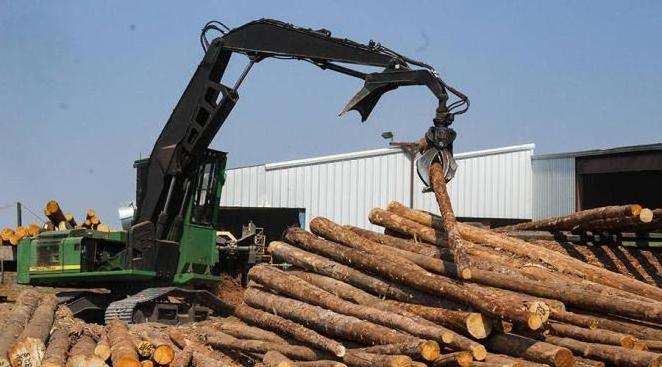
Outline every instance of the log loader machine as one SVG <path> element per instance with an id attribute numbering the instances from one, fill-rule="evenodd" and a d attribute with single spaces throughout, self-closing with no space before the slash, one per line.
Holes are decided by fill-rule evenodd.
<path id="1" fill-rule="evenodd" d="M 260 19 L 232 29 L 217 21 L 207 22 L 200 35 L 204 56 L 159 136 L 148 159 L 136 162 L 137 175 L 136 208 L 130 226 L 124 231 L 103 232 L 87 229 L 43 232 L 36 237 L 23 239 L 18 248 L 18 282 L 24 284 L 109 290 L 105 293 L 88 291 L 59 295 L 76 313 L 102 311 L 106 321 L 117 318 L 133 323 L 148 321 L 176 323 L 202 319 L 212 312 L 222 313 L 229 308 L 208 289 L 220 282 L 219 247 L 214 226 L 218 219 L 219 203 L 223 185 L 226 154 L 208 147 L 239 99 L 238 89 L 254 65 L 270 58 L 306 61 L 324 70 L 329 70 L 364 80 L 364 86 L 345 106 L 341 114 L 351 110 L 359 111 L 362 121 L 366 120 L 382 95 L 401 86 L 419 85 L 428 87 L 438 100 L 433 123 L 425 135 L 430 149 L 418 159 L 419 176 L 428 185 L 427 167 L 434 158 L 442 160 L 447 180 L 452 179 L 456 166 L 451 153 L 455 132 L 449 127 L 456 116 L 465 112 L 469 106 L 468 97 L 445 83 L 430 65 L 408 58 L 374 41 L 364 44 L 333 36 L 326 29 L 312 30 L 271 19 Z M 232 54 L 245 55 L 248 63 L 232 86 L 221 83 Z M 355 70 L 351 65 L 380 68 L 372 73 Z M 210 43 L 208 33 L 218 34 Z M 449 104 L 450 94 L 455 100 Z"/>

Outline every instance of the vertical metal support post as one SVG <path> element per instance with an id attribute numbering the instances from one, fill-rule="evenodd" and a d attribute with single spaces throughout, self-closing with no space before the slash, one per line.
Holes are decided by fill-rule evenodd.
<path id="1" fill-rule="evenodd" d="M 17 214 L 17 226 L 22 226 L 22 206 L 21 202 L 17 202 L 16 204 Z"/>

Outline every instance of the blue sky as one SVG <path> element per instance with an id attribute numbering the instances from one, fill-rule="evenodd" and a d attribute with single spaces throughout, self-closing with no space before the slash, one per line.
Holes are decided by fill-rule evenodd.
<path id="1" fill-rule="evenodd" d="M 233 27 L 261 17 L 274 18 L 313 28 L 327 28 L 336 35 L 363 42 L 374 39 L 406 55 L 434 65 L 445 80 L 470 96 L 473 108 L 453 124 L 458 133 L 457 152 L 534 142 L 538 153 L 544 153 L 662 142 L 662 3 L 657 1 L 311 1 L 111 1 L 1 1 L 0 5 L 0 205 L 18 200 L 39 211 L 48 199 L 57 198 L 67 210 L 79 216 L 90 206 L 98 210 L 103 220 L 118 225 L 116 206 L 135 197 L 135 175 L 131 162 L 148 153 L 203 54 L 197 38 L 202 24 L 216 18 Z M 357 80 L 295 61 L 268 60 L 256 65 L 240 89 L 240 101 L 211 147 L 229 152 L 230 167 L 382 147 L 381 131 L 392 130 L 398 140 L 414 140 L 424 132 L 433 116 L 435 101 L 425 88 L 404 88 L 387 94 L 364 125 L 354 112 L 339 118 L 337 114 L 362 84 Z M 13 224 L 13 211 L 0 211 L 0 226 Z"/>

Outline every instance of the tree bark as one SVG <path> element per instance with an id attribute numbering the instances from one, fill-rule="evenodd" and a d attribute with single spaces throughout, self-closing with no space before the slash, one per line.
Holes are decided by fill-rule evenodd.
<path id="1" fill-rule="evenodd" d="M 92 337 L 87 333 L 83 333 L 73 345 L 68 353 L 69 355 L 66 365 L 66 367 L 109 367 L 106 363 L 93 353 L 96 343 Z M 139 366 L 139 364 L 136 360 L 137 364 L 131 366 Z M 112 367 L 116 366 L 114 363 Z M 119 365 L 122 367 L 125 365 Z"/>
<path id="2" fill-rule="evenodd" d="M 295 361 L 294 364 L 295 367 L 347 367 L 347 365 L 341 362 L 330 360 L 319 360 L 315 361 Z"/>
<path id="3" fill-rule="evenodd" d="M 111 350 L 106 330 L 104 329 L 101 334 L 97 342 L 96 346 L 93 353 L 106 362 L 110 358 L 111 354 Z"/>
<path id="4" fill-rule="evenodd" d="M 265 353 L 263 357 L 262 362 L 268 367 L 294 367 L 294 362 L 281 353 L 274 350 L 272 350 Z"/>
<path id="5" fill-rule="evenodd" d="M 21 334 L 11 347 L 8 354 L 12 366 L 36 366 L 40 365 L 46 349 L 45 342 L 49 336 L 54 319 L 54 314 L 58 304 L 57 296 L 51 294 L 47 294 L 42 297 L 41 302 L 34 312 L 30 320 Z"/>
<path id="6" fill-rule="evenodd" d="M 42 360 L 41 367 L 64 367 L 67 359 L 67 355 L 70 345 L 69 328 L 63 325 L 58 325 L 53 331 L 50 336 L 49 341 Z"/>
<path id="7" fill-rule="evenodd" d="M 192 359 L 191 363 L 193 367 L 213 367 L 224 366 L 225 364 L 207 354 L 203 353 L 199 351 L 194 351 L 192 354 Z"/>
<path id="8" fill-rule="evenodd" d="M 136 367 L 140 366 L 138 355 L 136 350 L 132 341 L 132 337 L 129 333 L 125 322 L 115 319 L 108 324 L 107 333 L 109 343 L 111 347 L 111 359 L 113 367 Z"/>
<path id="9" fill-rule="evenodd" d="M 374 242 L 391 247 L 397 248 L 427 256 L 437 258 L 441 258 L 445 249 L 426 244 L 421 242 L 417 242 L 383 234 L 376 232 L 352 226 L 344 226 L 357 234 Z M 449 251 L 447 255 L 451 255 Z"/>
<path id="10" fill-rule="evenodd" d="M 470 353 L 463 351 L 459 351 L 461 352 L 456 352 L 444 354 L 431 363 L 431 367 L 467 367 L 471 366 L 473 359 Z"/>
<path id="11" fill-rule="evenodd" d="M 589 329 L 571 325 L 554 322 L 548 324 L 547 328 L 551 333 L 552 335 L 571 338 L 586 342 L 621 346 L 629 349 L 633 349 L 637 340 L 637 339 L 630 335 L 615 332 L 603 329 Z"/>
<path id="12" fill-rule="evenodd" d="M 50 200 L 46 205 L 44 210 L 44 214 L 53 224 L 57 225 L 64 220 L 66 223 L 66 218 L 60 207 L 58 202 L 54 200 Z"/>
<path id="13" fill-rule="evenodd" d="M 392 211 L 391 206 L 394 202 L 389 204 L 388 211 L 377 208 L 370 210 L 368 218 L 371 223 L 408 236 L 416 239 L 420 239 L 428 243 L 441 247 L 447 247 L 448 245 L 445 239 L 445 235 L 442 230 L 437 230 L 431 227 L 405 217 Z"/>
<path id="14" fill-rule="evenodd" d="M 350 285 L 334 279 L 313 273 L 295 272 L 290 273 L 318 287 L 339 297 L 358 304 L 374 307 L 393 312 L 399 312 L 403 310 L 417 315 L 423 318 L 454 330 L 461 333 L 466 334 L 478 339 L 483 339 L 492 331 L 492 321 L 479 313 L 453 310 L 437 307 L 433 307 L 391 300 L 386 300 L 376 297 Z"/>
<path id="15" fill-rule="evenodd" d="M 448 193 L 442 165 L 439 161 L 434 161 L 430 167 L 430 182 L 436 198 L 442 217 L 442 227 L 446 234 L 448 245 L 452 252 L 454 262 L 457 268 L 457 272 L 462 279 L 471 279 L 470 261 L 464 250 L 464 241 L 461 237 L 457 225 L 457 221 L 452 208 L 452 204 Z"/>
<path id="16" fill-rule="evenodd" d="M 310 304 L 322 307 L 335 312 L 368 321 L 391 328 L 399 329 L 417 337 L 428 339 L 447 344 L 451 344 L 456 334 L 440 326 L 428 323 L 418 316 L 410 317 L 368 306 L 355 304 L 344 300 L 309 283 L 304 280 L 267 265 L 257 265 L 252 268 L 248 275 L 250 279 L 280 293 Z"/>
<path id="17" fill-rule="evenodd" d="M 573 258 L 542 247 L 533 245 L 525 241 L 492 231 L 466 225 L 458 222 L 458 227 L 462 236 L 467 240 L 490 247 L 503 249 L 517 255 L 540 262 L 560 272 L 577 276 L 608 286 L 644 296 L 662 302 L 662 289 L 650 285 L 602 268 L 596 267 Z M 391 202 L 387 209 L 397 215 L 402 215 L 425 226 L 435 226 L 440 229 L 439 217 L 426 212 L 410 209 L 396 202 Z M 434 227 L 428 227 L 433 231 Z"/>
<path id="18" fill-rule="evenodd" d="M 169 367 L 188 367 L 191 363 L 192 358 L 193 354 L 193 350 L 190 346 L 186 346 L 180 351 L 182 352 L 177 353 L 174 359 L 171 363 Z"/>
<path id="19" fill-rule="evenodd" d="M 653 213 L 650 209 L 644 208 L 637 216 L 622 216 L 599 219 L 578 225 L 573 228 L 573 230 L 585 230 L 597 232 L 618 230 L 624 228 L 642 225 L 652 222 L 653 217 Z"/>
<path id="20" fill-rule="evenodd" d="M 440 349 L 438 344 L 430 341 L 417 341 L 413 342 L 379 345 L 354 349 L 352 350 L 369 353 L 393 355 L 406 355 L 416 360 L 432 361 L 438 358 L 440 354 Z"/>
<path id="21" fill-rule="evenodd" d="M 550 317 L 554 320 L 561 321 L 570 324 L 590 329 L 597 329 L 595 328 L 605 329 L 620 333 L 629 334 L 642 339 L 658 339 L 662 340 L 662 330 L 641 325 L 629 324 L 624 321 L 617 321 L 608 318 L 595 315 L 590 315 L 567 311 L 565 312 L 552 312 Z"/>
<path id="22" fill-rule="evenodd" d="M 258 353 L 265 353 L 272 350 L 277 351 L 291 358 L 298 360 L 315 360 L 321 357 L 319 353 L 307 347 L 295 345 L 283 344 L 254 340 L 246 340 L 238 339 L 226 334 L 216 331 L 206 334 L 206 344 L 218 349 L 225 350 L 233 350 L 241 352 Z"/>
<path id="23" fill-rule="evenodd" d="M 355 285 L 360 288 L 374 293 L 380 296 L 403 300 L 411 299 L 411 295 L 397 287 L 353 268 L 331 260 L 325 257 L 308 252 L 292 246 L 284 242 L 274 241 L 269 244 L 268 251 L 274 256 L 286 262 L 301 268 Z"/>
<path id="24" fill-rule="evenodd" d="M 638 216 L 642 210 L 641 206 L 635 204 L 631 205 L 611 206 L 595 208 L 577 212 L 564 216 L 547 218 L 535 221 L 508 226 L 501 227 L 496 230 L 500 231 L 525 230 L 570 230 L 576 227 L 592 221 L 609 218 L 618 217 L 625 217 Z"/>
<path id="25" fill-rule="evenodd" d="M 276 315 L 253 308 L 245 304 L 241 304 L 235 308 L 235 315 L 245 321 L 289 336 L 303 343 L 322 350 L 328 351 L 341 358 L 345 353 L 345 347 L 340 343 L 332 339 L 326 337 L 297 323 Z M 288 344 L 283 340 L 284 343 L 278 342 L 281 344 Z"/>
<path id="26" fill-rule="evenodd" d="M 497 334 L 495 333 L 488 338 L 486 344 L 489 350 L 495 352 L 509 355 L 557 367 L 569 367 L 573 366 L 574 361 L 572 353 L 569 349 L 543 342 L 512 334 Z"/>
<path id="27" fill-rule="evenodd" d="M 545 341 L 554 344 L 570 349 L 575 353 L 583 357 L 604 361 L 618 367 L 659 367 L 662 363 L 662 355 L 654 353 L 642 351 L 635 351 L 622 347 L 605 345 L 582 342 L 574 339 L 554 336 L 545 336 Z"/>
<path id="28" fill-rule="evenodd" d="M 463 303 L 473 307 L 483 313 L 493 316 L 502 317 L 512 321 L 520 322 L 534 330 L 540 328 L 543 322 L 538 315 L 517 304 L 513 304 L 512 300 L 495 297 L 487 291 L 470 291 L 461 283 L 442 276 L 430 273 L 426 271 L 420 271 L 412 267 L 402 267 L 400 263 L 392 262 L 387 258 L 375 255 L 369 256 L 364 252 L 342 246 L 329 241 L 319 239 L 309 233 L 299 229 L 290 228 L 286 233 L 286 239 L 309 251 L 317 252 L 340 262 L 371 271 L 397 282 L 403 283 L 409 286 Z"/>
<path id="29" fill-rule="evenodd" d="M 412 362 L 412 358 L 402 355 L 393 355 L 375 354 L 356 351 L 351 350 L 343 357 L 343 361 L 350 367 L 406 367 L 410 366 Z"/>
<path id="30" fill-rule="evenodd" d="M 251 310 L 242 310 L 246 312 L 238 312 L 235 310 L 234 315 L 249 323 L 259 325 L 260 327 L 251 326 L 239 321 L 225 320 L 219 323 L 214 323 L 214 327 L 220 331 L 240 339 L 245 339 L 260 340 L 284 344 L 288 344 L 288 342 L 277 334 L 264 329 L 274 329 L 266 326 L 270 326 L 268 322 L 264 325 L 252 320 L 250 311 L 262 312 L 258 310 L 253 309 Z M 248 308 L 245 304 L 241 306 Z"/>
<path id="31" fill-rule="evenodd" d="M 0 367 L 10 367 L 11 365 L 8 354 L 12 345 L 22 332 L 39 302 L 41 295 L 35 291 L 28 290 L 21 293 L 18 297 L 14 306 L 5 321 L 4 327 L 0 331 Z"/>
<path id="32" fill-rule="evenodd" d="M 259 308 L 272 313 L 277 313 L 282 317 L 289 319 L 328 336 L 341 338 L 369 345 L 398 343 L 417 339 L 410 335 L 350 316 L 344 315 L 299 301 L 279 296 L 253 288 L 248 288 L 245 293 L 245 302 L 251 306 Z"/>

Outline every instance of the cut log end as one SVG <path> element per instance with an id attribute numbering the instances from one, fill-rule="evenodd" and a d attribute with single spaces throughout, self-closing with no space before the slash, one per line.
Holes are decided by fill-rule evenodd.
<path id="1" fill-rule="evenodd" d="M 638 216 L 641 223 L 649 223 L 653 220 L 654 214 L 652 210 L 647 208 L 645 208 L 640 210 L 639 216 Z"/>
<path id="2" fill-rule="evenodd" d="M 472 345 L 469 347 L 471 354 L 471 355 L 475 360 L 480 361 L 484 361 L 487 356 L 487 351 L 485 347 L 482 345 L 478 344 L 476 345 Z"/>
<path id="3" fill-rule="evenodd" d="M 456 362 L 458 366 L 463 367 L 468 367 L 472 365 L 473 359 L 472 353 L 466 351 L 462 351 L 458 353 L 457 353 L 455 357 Z"/>
<path id="4" fill-rule="evenodd" d="M 113 363 L 113 367 L 141 367 L 141 363 L 137 360 L 129 357 L 123 357 L 118 360 L 117 366 L 115 366 L 115 363 Z"/>
<path id="5" fill-rule="evenodd" d="M 152 355 L 153 360 L 160 365 L 167 365 L 172 362 L 175 356 L 175 351 L 171 346 L 167 345 L 159 345 L 154 351 Z"/>
<path id="6" fill-rule="evenodd" d="M 402 355 L 398 355 L 396 356 L 392 356 L 392 358 L 390 358 L 390 367 L 406 367 L 411 365 L 412 359 L 406 356 Z"/>
<path id="7" fill-rule="evenodd" d="M 472 273 L 470 269 L 468 268 L 462 268 L 459 272 L 460 277 L 465 280 L 468 280 L 472 278 Z"/>
<path id="8" fill-rule="evenodd" d="M 527 322 L 527 326 L 532 330 L 537 330 L 541 328 L 544 323 L 539 315 L 530 315 L 528 318 Z"/>
<path id="9" fill-rule="evenodd" d="M 471 313 L 466 319 L 466 328 L 470 335 L 477 339 L 483 339 L 490 335 L 492 331 L 492 322 L 490 319 L 479 313 Z"/>
<path id="10" fill-rule="evenodd" d="M 427 361 L 432 361 L 438 358 L 440 354 L 440 348 L 439 344 L 433 341 L 425 341 L 420 344 L 420 354 L 423 359 Z"/>
<path id="11" fill-rule="evenodd" d="M 574 359 L 573 355 L 571 351 L 566 349 L 559 349 L 554 357 L 555 365 L 555 366 L 562 367 L 572 367 L 574 364 Z"/>
<path id="12" fill-rule="evenodd" d="M 445 331 L 447 332 L 442 332 L 441 337 L 442 342 L 446 344 L 449 344 L 453 342 L 455 338 L 453 333 L 449 331 Z"/>

